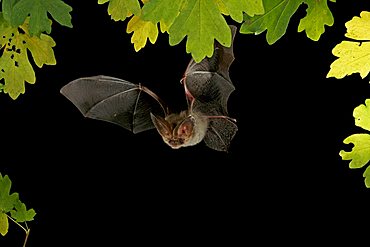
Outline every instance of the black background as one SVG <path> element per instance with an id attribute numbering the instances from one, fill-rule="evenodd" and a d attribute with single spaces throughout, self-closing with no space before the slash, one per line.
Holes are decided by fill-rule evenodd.
<path id="1" fill-rule="evenodd" d="M 343 1 L 328 4 L 335 18 L 334 27 L 328 27 L 318 42 L 309 40 L 304 33 L 297 33 L 298 22 L 305 14 L 305 5 L 301 6 L 291 20 L 286 34 L 272 46 L 268 45 L 264 33 L 260 35 L 236 35 L 234 46 L 235 60 L 229 72 L 236 88 L 229 100 L 229 114 L 238 120 L 239 130 L 228 153 L 213 151 L 202 143 L 193 147 L 174 150 L 165 145 L 155 130 L 134 135 L 116 125 L 84 118 L 72 104 L 59 93 L 60 87 L 79 77 L 103 74 L 145 84 L 174 106 L 185 104 L 183 90 L 179 82 L 191 56 L 185 53 L 185 41 L 176 46 L 169 46 L 167 34 L 160 34 L 155 45 L 149 44 L 136 54 L 130 40 L 131 36 L 125 32 L 127 22 L 114 22 L 107 13 L 107 4 L 99 5 L 94 1 L 65 1 L 73 7 L 72 20 L 74 27 L 70 29 L 54 23 L 51 35 L 56 42 L 55 53 L 58 65 L 35 68 L 37 81 L 35 85 L 26 84 L 26 93 L 14 101 L 4 94 L 0 98 L 1 157 L 0 172 L 10 177 L 13 183 L 12 191 L 19 193 L 22 201 L 37 212 L 35 220 L 29 224 L 31 233 L 27 246 L 95 246 L 98 240 L 106 242 L 103 246 L 124 246 L 133 240 L 137 246 L 144 243 L 176 246 L 182 243 L 194 244 L 197 236 L 197 243 L 223 242 L 230 247 L 235 240 L 248 244 L 260 233 L 271 235 L 282 232 L 275 240 L 289 241 L 293 232 L 304 239 L 321 235 L 328 236 L 327 230 L 334 226 L 347 231 L 363 220 L 369 207 L 370 190 L 365 188 L 362 176 L 363 169 L 349 169 L 347 161 L 342 161 L 339 155 L 341 149 L 351 150 L 341 142 L 349 135 L 364 131 L 354 125 L 352 110 L 370 97 L 369 78 L 362 79 L 357 74 L 340 79 L 326 78 L 330 65 L 335 59 L 330 50 L 344 39 L 345 23 L 364 10 L 370 10 L 370 4 L 365 1 Z M 9 234 L 0 238 L 0 246 L 22 246 L 23 232 L 10 222 Z M 265 237 L 258 240 L 263 242 L 270 239 Z M 314 223 L 314 228 L 305 228 Z"/>

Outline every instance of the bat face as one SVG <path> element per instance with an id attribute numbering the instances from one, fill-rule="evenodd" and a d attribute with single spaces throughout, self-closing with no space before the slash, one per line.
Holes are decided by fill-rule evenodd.
<path id="1" fill-rule="evenodd" d="M 208 119 L 200 116 L 196 114 L 189 115 L 187 111 L 183 111 L 178 114 L 175 113 L 171 114 L 164 118 L 151 114 L 152 121 L 162 138 L 165 143 L 174 149 L 177 149 L 182 147 L 191 146 L 197 144 L 202 141 L 206 133 L 208 125 Z"/>

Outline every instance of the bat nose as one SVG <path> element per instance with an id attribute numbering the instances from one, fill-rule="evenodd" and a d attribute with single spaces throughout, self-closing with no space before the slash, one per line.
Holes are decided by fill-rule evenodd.
<path id="1" fill-rule="evenodd" d="M 169 142 L 168 142 L 171 147 L 175 149 L 176 149 L 180 148 L 183 143 L 184 142 L 180 139 L 171 139 L 173 140 L 169 140 Z"/>

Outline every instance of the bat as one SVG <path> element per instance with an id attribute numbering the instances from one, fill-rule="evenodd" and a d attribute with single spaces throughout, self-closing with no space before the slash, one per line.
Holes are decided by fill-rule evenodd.
<path id="1" fill-rule="evenodd" d="M 191 59 L 180 82 L 183 86 L 187 103 L 187 109 L 177 112 L 171 112 L 168 107 L 159 96 L 142 84 L 135 84 L 122 79 L 101 75 L 76 79 L 65 85 L 60 89 L 60 93 L 73 103 L 83 115 L 88 118 L 105 121 L 119 125 L 135 134 L 152 129 L 156 129 L 165 143 L 174 149 L 195 145 L 203 141 L 209 148 L 219 151 L 227 151 L 238 129 L 235 119 L 228 116 L 227 103 L 230 95 L 235 89 L 229 75 L 229 68 L 234 60 L 233 45 L 236 30 L 236 26 L 230 25 L 232 40 L 230 47 L 224 47 L 215 40 L 213 56 L 205 58 L 198 63 Z"/>

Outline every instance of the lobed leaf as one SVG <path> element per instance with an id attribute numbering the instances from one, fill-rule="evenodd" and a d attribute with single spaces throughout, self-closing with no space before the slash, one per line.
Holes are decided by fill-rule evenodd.
<path id="1" fill-rule="evenodd" d="M 368 134 L 353 134 L 345 139 L 342 143 L 347 144 L 353 143 L 354 145 L 351 151 L 347 152 L 343 150 L 341 150 L 339 154 L 342 158 L 344 160 L 351 160 L 349 164 L 350 169 L 351 168 L 360 168 L 362 167 L 369 162 L 370 158 L 370 135 Z"/>
<path id="2" fill-rule="evenodd" d="M 0 212 L 7 213 L 11 211 L 9 210 L 12 210 L 18 199 L 18 193 L 14 193 L 10 194 L 11 185 L 11 181 L 9 177 L 6 175 L 3 177 L 0 172 Z"/>
<path id="3" fill-rule="evenodd" d="M 365 102 L 365 104 L 362 104 L 356 107 L 353 112 L 353 115 L 355 119 L 355 125 L 364 129 L 370 131 L 370 99 L 366 99 Z"/>
<path id="4" fill-rule="evenodd" d="M 43 32 L 51 33 L 51 23 L 48 17 L 48 12 L 52 17 L 53 19 L 63 26 L 72 27 L 71 18 L 70 12 L 72 11 L 72 7 L 68 5 L 61 0 L 18 0 L 14 5 L 12 9 L 12 13 L 10 21 L 13 27 L 17 27 L 21 25 L 25 22 L 26 18 L 29 17 L 29 34 L 39 36 Z M 10 20 L 5 17 L 8 21 Z"/>
<path id="5" fill-rule="evenodd" d="M 176 45 L 182 41 L 187 35 L 186 48 L 186 52 L 191 53 L 193 58 L 197 63 L 206 57 L 211 57 L 213 54 L 214 39 L 224 46 L 229 47 L 231 44 L 231 31 L 226 21 L 222 15 L 219 9 L 213 0 L 188 0 L 184 5 L 179 14 L 169 29 L 169 39 L 170 45 Z"/>
<path id="6" fill-rule="evenodd" d="M 185 0 L 180 0 L 176 1 L 170 0 L 151 0 L 143 6 L 142 11 L 142 20 L 150 21 L 156 24 L 156 23 L 160 22 L 162 32 L 168 31 L 172 24 L 179 14 L 184 4 Z"/>
<path id="7" fill-rule="evenodd" d="M 267 30 L 266 37 L 268 44 L 273 44 L 285 34 L 288 25 L 291 17 L 297 11 L 298 7 L 302 4 L 303 0 L 264 0 L 263 3 L 264 3 L 265 13 L 262 15 L 252 16 L 244 15 L 244 22 L 240 29 L 240 33 L 249 34 L 259 34 Z"/>
<path id="8" fill-rule="evenodd" d="M 34 216 L 36 215 L 36 212 L 32 209 L 27 210 L 26 205 L 19 200 L 18 199 L 15 205 L 15 210 L 11 210 L 10 213 L 11 213 L 11 217 L 13 218 L 18 222 L 23 222 L 30 221 L 34 220 Z"/>
<path id="9" fill-rule="evenodd" d="M 330 69 L 326 77 L 334 77 L 339 79 L 351 74 L 355 73 L 359 73 L 362 78 L 365 78 L 368 74 L 370 70 L 370 43 L 363 40 L 370 40 L 370 12 L 362 11 L 359 17 L 355 17 L 349 21 L 345 24 L 347 29 L 345 36 L 358 41 L 343 41 L 335 46 L 333 50 L 332 49 L 332 54 L 338 58 L 330 65 Z"/>
<path id="10" fill-rule="evenodd" d="M 0 79 L 4 79 L 3 91 L 8 94 L 12 99 L 16 99 L 21 94 L 25 92 L 25 82 L 31 83 L 35 83 L 36 80 L 35 73 L 29 60 L 27 50 L 29 50 L 34 59 L 36 65 L 41 68 L 44 64 L 51 65 L 55 65 L 56 63 L 54 53 L 52 49 L 55 45 L 55 43 L 51 37 L 45 34 L 41 34 L 39 37 L 35 36 L 30 37 L 29 30 L 28 19 L 25 21 L 27 22 L 18 28 L 13 28 L 0 15 L 0 34 L 2 35 L 0 38 L 0 46 L 3 50 L 3 54 L 0 58 Z"/>
<path id="11" fill-rule="evenodd" d="M 264 14 L 263 0 L 215 0 L 220 10 L 223 14 L 230 15 L 231 18 L 237 22 L 241 23 L 243 20 L 243 14 L 245 13 L 249 16 L 260 15 Z"/>
<path id="12" fill-rule="evenodd" d="M 360 168 L 367 164 L 370 160 L 370 134 L 353 134 L 345 139 L 343 142 L 347 144 L 353 143 L 354 145 L 351 151 L 347 152 L 342 149 L 339 154 L 343 160 L 351 160 L 349 164 L 349 168 Z M 353 114 L 355 121 L 356 126 L 358 126 L 367 130 L 370 130 L 370 99 L 365 100 L 365 105 L 360 105 L 354 109 Z M 370 188 L 370 166 L 368 166 L 364 172 L 362 177 L 365 177 L 365 184 L 367 188 Z"/>
<path id="13" fill-rule="evenodd" d="M 124 20 L 128 17 L 134 14 L 134 15 L 138 15 L 141 11 L 140 4 L 137 0 L 98 0 L 98 4 L 103 4 L 109 2 L 108 9 L 108 13 L 114 21 Z"/>
<path id="14" fill-rule="evenodd" d="M 334 19 L 332 14 L 329 8 L 328 9 L 327 1 L 305 0 L 305 2 L 308 6 L 307 10 L 307 15 L 301 19 L 298 28 L 298 32 L 306 31 L 307 37 L 315 41 L 318 41 L 320 37 L 325 31 L 325 25 L 330 26 L 334 25 Z"/>
<path id="15" fill-rule="evenodd" d="M 131 38 L 131 42 L 132 44 L 133 42 L 135 51 L 139 51 L 141 48 L 145 47 L 148 38 L 153 45 L 156 41 L 158 36 L 158 30 L 156 25 L 149 21 L 145 21 L 143 20 L 138 16 L 133 16 L 129 22 L 127 26 L 127 33 L 129 33 L 133 32 L 133 34 Z"/>

